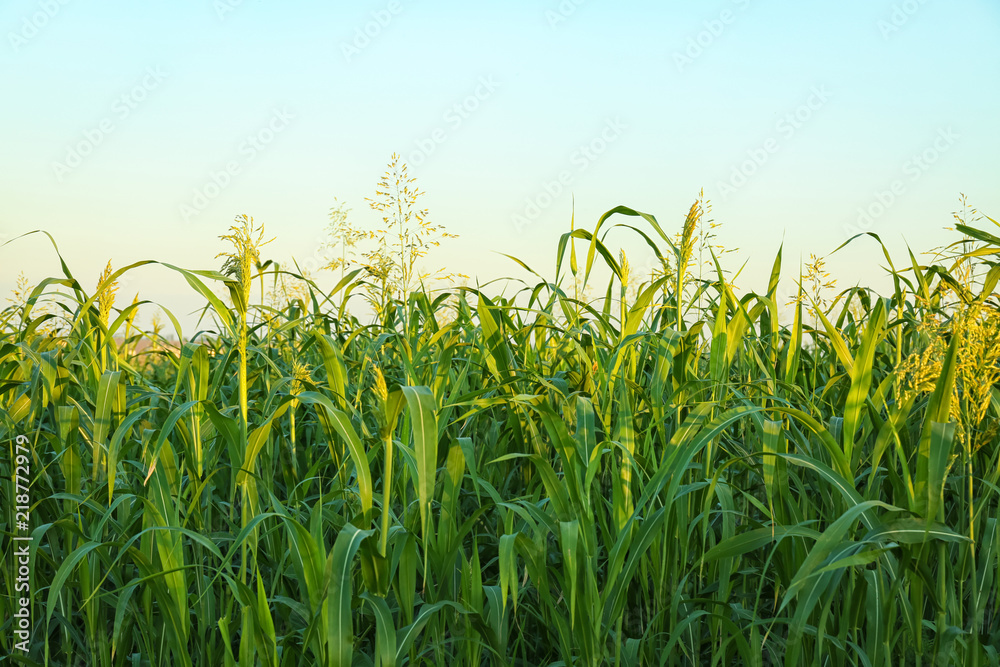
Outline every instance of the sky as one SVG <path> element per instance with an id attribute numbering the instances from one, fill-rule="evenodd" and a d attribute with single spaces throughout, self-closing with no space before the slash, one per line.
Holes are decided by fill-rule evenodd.
<path id="1" fill-rule="evenodd" d="M 529 280 L 529 274 L 502 254 L 514 255 L 552 279 L 558 239 L 571 225 L 592 229 L 602 213 L 621 204 L 652 214 L 673 234 L 702 189 L 712 203 L 718 243 L 738 251 L 726 256 L 741 289 L 763 292 L 776 251 L 784 243 L 784 294 L 811 253 L 824 257 L 839 286 L 885 285 L 881 250 L 867 238 L 831 255 L 847 238 L 864 231 L 878 233 L 898 259 L 957 239 L 948 227 L 964 193 L 970 205 L 999 220 L 1000 5 L 993 0 L 851 0 L 792 3 L 761 0 L 614 3 L 603 0 L 476 2 L 381 0 L 346 3 L 263 0 L 148 1 L 12 0 L 0 5 L 0 123 L 0 244 L 37 228 L 52 233 L 75 276 L 90 290 L 109 258 L 116 267 L 151 258 L 193 269 L 219 269 L 224 235 L 237 214 L 251 214 L 275 238 L 264 257 L 318 271 L 331 253 L 324 248 L 328 211 L 338 201 L 348 204 L 355 226 L 374 229 L 380 218 L 366 203 L 393 153 L 400 153 L 423 192 L 430 219 L 457 235 L 427 257 L 427 268 L 443 267 L 483 282 L 503 275 Z M 131 272 L 121 282 L 120 301 L 139 295 L 169 308 L 183 320 L 203 303 L 179 276 L 153 264 Z M 8 295 L 21 271 L 33 283 L 60 271 L 49 241 L 37 234 L 0 247 L 0 292 Z M 652 253 L 623 230 L 614 230 L 608 245 L 627 247 L 633 271 L 651 267 Z"/>

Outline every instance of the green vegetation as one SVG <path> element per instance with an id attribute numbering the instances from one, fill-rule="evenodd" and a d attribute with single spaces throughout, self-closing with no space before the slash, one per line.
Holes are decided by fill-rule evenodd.
<path id="1" fill-rule="evenodd" d="M 885 253 L 894 291 L 883 297 L 860 287 L 824 297 L 831 285 L 814 259 L 786 322 L 779 296 L 780 249 L 765 289 L 738 297 L 703 236 L 705 205 L 698 200 L 676 240 L 652 216 L 618 206 L 590 229 L 573 229 L 559 238 L 553 279 L 520 265 L 531 279 L 521 292 L 500 297 L 468 286 L 433 292 L 415 285 L 414 263 L 401 256 L 378 273 L 353 264 L 330 292 L 259 257 L 263 232 L 240 216 L 224 272 L 132 265 L 104 275 L 91 295 L 69 270 L 22 292 L 0 317 L 0 429 L 4 539 L 0 643 L 13 647 L 14 579 L 14 437 L 30 439 L 33 626 L 28 664 L 167 665 L 978 665 L 999 664 L 1000 304 L 1000 242 L 985 217 L 960 221 L 956 243 L 922 265 L 913 254 L 900 267 Z M 115 308 L 114 282 L 124 271 L 177 271 L 203 298 L 220 335 L 200 333 L 174 347 L 134 324 L 141 301 Z M 660 260 L 646 282 L 604 240 L 611 228 L 639 235 Z M 367 295 L 378 308 L 374 323 L 361 323 L 348 306 Z M 303 287 L 256 303 L 254 283 Z M 574 295 L 607 273 L 604 297 L 590 303 Z M 716 270 L 701 271 L 699 246 Z M 851 245 L 882 243 L 869 233 Z M 232 307 L 214 294 L 225 285 Z M 57 286 L 71 296 L 48 301 Z"/>

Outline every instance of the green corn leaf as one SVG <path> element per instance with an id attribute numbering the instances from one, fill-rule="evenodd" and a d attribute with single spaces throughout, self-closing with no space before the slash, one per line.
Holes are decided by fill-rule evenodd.
<path id="1" fill-rule="evenodd" d="M 93 457 L 93 470 L 92 475 L 96 480 L 104 456 L 105 442 L 111 430 L 112 424 L 112 412 L 117 396 L 117 388 L 121 375 L 121 371 L 106 371 L 100 378 L 95 405 L 94 420 L 94 428 L 92 437 Z"/>
<path id="2" fill-rule="evenodd" d="M 868 323 L 859 348 L 855 354 L 854 365 L 851 371 L 851 384 L 844 413 L 843 440 L 845 455 L 852 463 L 852 471 L 855 463 L 855 438 L 863 408 L 871 386 L 873 375 L 873 365 L 876 349 L 884 335 L 886 313 L 884 301 L 879 298 L 869 316 Z"/>
<path id="3" fill-rule="evenodd" d="M 438 437 L 437 420 L 435 411 L 436 401 L 430 389 L 426 387 L 402 387 L 409 408 L 414 440 L 414 447 L 417 465 L 417 485 L 423 538 L 426 546 L 431 543 L 431 503 L 434 497 L 434 490 L 436 478 Z"/>
<path id="4" fill-rule="evenodd" d="M 351 667 L 353 658 L 354 636 L 351 608 L 352 592 L 352 563 L 362 541 L 372 535 L 373 531 L 359 529 L 348 523 L 337 537 L 330 555 L 327 567 L 330 574 L 330 584 L 327 602 L 328 623 L 327 634 L 327 649 L 330 654 L 332 667 Z"/>

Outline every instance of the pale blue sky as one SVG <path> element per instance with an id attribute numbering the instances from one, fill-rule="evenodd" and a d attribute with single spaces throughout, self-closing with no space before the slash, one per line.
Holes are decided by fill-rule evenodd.
<path id="1" fill-rule="evenodd" d="M 108 257 L 118 265 L 149 257 L 193 268 L 218 267 L 219 239 L 237 213 L 251 214 L 278 237 L 267 256 L 313 262 L 334 197 L 349 204 L 360 227 L 378 220 L 364 203 L 394 150 L 410 160 L 433 219 L 462 237 L 445 245 L 429 262 L 485 279 L 523 273 L 494 250 L 515 255 L 551 275 L 557 238 L 568 227 L 574 195 L 578 226 L 592 226 L 601 213 L 621 203 L 652 213 L 667 227 L 675 230 L 701 187 L 712 200 L 723 243 L 750 260 L 741 287 L 761 290 L 778 244 L 785 238 L 786 276 L 796 275 L 799 256 L 829 253 L 857 228 L 859 207 L 879 212 L 879 194 L 896 189 L 893 202 L 869 225 L 901 252 L 903 237 L 918 251 L 951 239 L 944 231 L 961 192 L 993 218 L 999 215 L 1000 5 L 989 0 L 793 2 L 754 0 L 674 3 L 583 0 L 489 3 L 413 0 L 329 3 L 267 0 L 172 2 L 13 0 L 0 7 L 0 117 L 6 130 L 0 160 L 0 237 L 43 227 L 57 238 L 72 269 L 90 289 Z M 0 250 L 0 290 L 7 294 L 21 269 L 35 282 L 59 269 L 44 241 L 36 236 Z M 124 300 L 136 291 L 183 314 L 199 303 L 185 284 L 161 268 L 144 268 L 122 288 Z M 869 245 L 828 261 L 842 285 L 877 280 L 880 254 Z M 640 269 L 647 260 L 640 248 L 626 240 Z M 374 36 L 347 49 L 367 24 Z"/>

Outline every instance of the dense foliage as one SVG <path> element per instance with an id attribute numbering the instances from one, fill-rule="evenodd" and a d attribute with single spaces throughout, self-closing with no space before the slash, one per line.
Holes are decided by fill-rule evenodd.
<path id="1" fill-rule="evenodd" d="M 779 294 L 780 250 L 766 289 L 738 296 L 723 270 L 695 272 L 694 242 L 704 211 L 696 204 L 676 239 L 651 217 L 620 206 L 602 217 L 593 232 L 577 228 L 560 237 L 553 281 L 531 271 L 527 288 L 504 296 L 470 287 L 387 295 L 369 325 L 350 314 L 373 284 L 365 269 L 350 270 L 331 292 L 259 258 L 262 237 L 247 218 L 234 228 L 224 273 L 132 265 L 104 275 L 90 295 L 68 269 L 25 293 L 0 318 L 0 427 L 4 539 L 0 637 L 6 650 L 14 646 L 14 438 L 30 439 L 32 633 L 24 663 L 115 665 L 692 665 L 785 665 L 998 664 L 1000 323 L 996 291 L 1000 239 L 977 226 L 959 225 L 957 244 L 923 265 L 912 254 L 901 269 L 884 253 L 894 290 L 885 296 L 854 287 L 827 302 L 801 278 L 790 318 Z M 206 301 L 206 330 L 176 345 L 134 326 L 141 301 L 116 309 L 113 283 L 124 271 L 178 271 Z M 641 281 L 603 241 L 614 226 L 639 235 L 657 255 L 657 270 Z M 283 298 L 256 299 L 257 289 L 287 283 L 301 285 Z M 577 287 L 611 275 L 602 297 L 588 301 Z M 868 233 L 843 250 L 880 241 Z"/>

